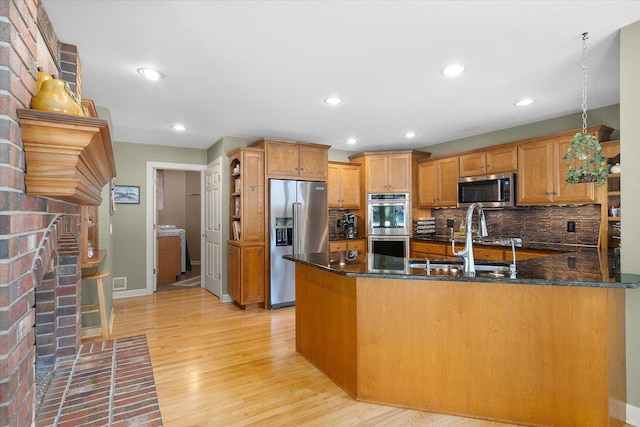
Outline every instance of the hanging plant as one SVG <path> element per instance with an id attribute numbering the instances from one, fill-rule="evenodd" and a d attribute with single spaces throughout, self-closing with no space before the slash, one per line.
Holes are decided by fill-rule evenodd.
<path id="1" fill-rule="evenodd" d="M 582 132 L 576 133 L 574 137 L 571 141 L 568 149 L 563 159 L 568 165 L 568 170 L 565 176 L 566 183 L 571 184 L 596 182 L 597 186 L 602 186 L 605 182 L 607 178 L 607 158 L 602 152 L 600 144 L 595 137 L 587 133 L 587 82 L 586 41 L 588 38 L 588 32 L 582 33 Z"/>
<path id="2" fill-rule="evenodd" d="M 603 153 L 600 145 L 596 138 L 589 134 L 577 133 L 571 141 L 568 150 L 562 159 L 567 163 L 568 169 L 565 175 L 565 179 L 566 183 L 571 184 L 595 182 L 597 186 L 602 186 L 605 182 L 607 178 L 607 158 Z"/>

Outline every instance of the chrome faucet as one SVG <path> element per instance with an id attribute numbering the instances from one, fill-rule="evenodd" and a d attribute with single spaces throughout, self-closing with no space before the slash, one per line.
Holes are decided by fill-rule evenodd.
<path id="1" fill-rule="evenodd" d="M 465 246 L 463 250 L 458 252 L 455 251 L 455 240 L 452 240 L 452 247 L 454 255 L 461 257 L 464 261 L 464 275 L 470 277 L 474 277 L 476 273 L 475 268 L 475 263 L 473 251 L 473 236 L 472 227 L 473 213 L 477 208 L 480 223 L 478 229 L 478 237 L 484 237 L 488 236 L 485 216 L 480 203 L 472 203 L 467 210 L 467 228 Z"/>

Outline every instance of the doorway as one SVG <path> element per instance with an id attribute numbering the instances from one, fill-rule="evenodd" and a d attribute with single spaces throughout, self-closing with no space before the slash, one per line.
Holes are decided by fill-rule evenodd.
<path id="1" fill-rule="evenodd" d="M 199 172 L 199 182 L 197 194 L 202 195 L 204 191 L 204 172 L 206 169 L 206 165 L 181 164 L 175 163 L 153 162 L 147 162 L 147 174 L 146 227 L 146 294 L 153 294 L 157 288 L 158 270 L 157 260 L 158 258 L 158 251 L 157 236 L 159 228 L 158 215 L 158 204 L 165 201 L 159 200 L 157 188 L 158 184 L 156 177 L 159 171 L 170 171 Z M 199 197 L 200 222 L 197 237 L 197 243 L 200 254 L 203 252 L 204 207 L 203 197 Z M 203 256 L 201 261 L 205 265 L 201 265 L 200 284 L 204 283 L 202 272 L 206 270 L 206 261 Z"/>

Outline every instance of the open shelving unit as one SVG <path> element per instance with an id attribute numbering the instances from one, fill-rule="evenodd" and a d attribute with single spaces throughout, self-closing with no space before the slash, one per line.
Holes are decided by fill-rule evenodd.
<path id="1" fill-rule="evenodd" d="M 228 253 L 229 293 L 240 306 L 245 308 L 262 306 L 264 302 L 265 258 L 265 192 L 264 169 L 264 150 L 259 148 L 245 147 L 233 151 L 228 154 L 229 160 L 229 228 Z"/>
<path id="2" fill-rule="evenodd" d="M 617 216 L 610 215 L 610 206 L 621 207 L 621 173 L 608 173 L 607 181 L 603 187 L 601 198 L 601 215 L 602 219 L 601 232 L 601 248 L 606 251 L 620 247 L 620 234 L 616 229 L 616 224 L 621 222 L 621 208 Z M 620 162 L 620 144 L 618 140 L 601 143 L 603 152 L 607 158 L 610 165 Z"/>

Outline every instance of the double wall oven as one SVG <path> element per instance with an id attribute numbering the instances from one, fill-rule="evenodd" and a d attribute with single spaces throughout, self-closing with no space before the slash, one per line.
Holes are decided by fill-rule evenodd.
<path id="1" fill-rule="evenodd" d="M 409 193 L 373 193 L 368 195 L 367 205 L 368 231 L 368 242 L 369 252 L 379 254 L 401 257 L 409 257 L 410 217 L 410 202 Z"/>

